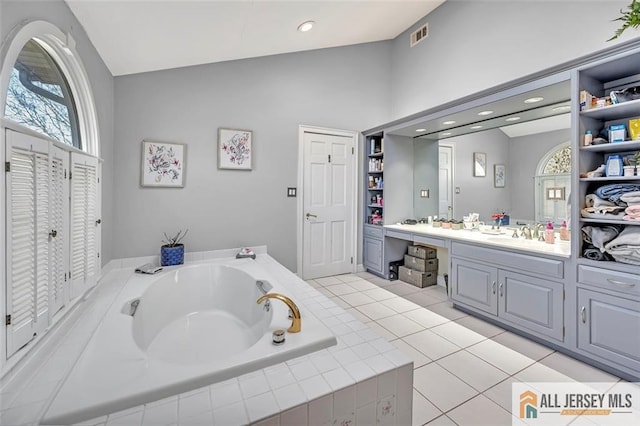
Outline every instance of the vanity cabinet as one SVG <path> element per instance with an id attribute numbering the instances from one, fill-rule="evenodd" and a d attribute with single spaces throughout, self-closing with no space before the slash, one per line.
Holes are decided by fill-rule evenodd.
<path id="1" fill-rule="evenodd" d="M 578 334 L 578 350 L 596 360 L 616 368 L 629 369 L 638 377 L 640 370 L 640 300 L 592 290 L 584 288 L 578 288 Z"/>
<path id="2" fill-rule="evenodd" d="M 383 264 L 383 255 L 384 251 L 383 247 L 383 228 L 379 226 L 370 225 L 364 224 L 363 255 L 363 265 L 368 271 L 379 275 L 384 275 Z"/>
<path id="3" fill-rule="evenodd" d="M 563 341 L 564 333 L 564 284 L 562 278 L 564 261 L 463 244 L 455 242 L 452 246 L 451 295 L 454 304 L 470 309 L 480 314 L 487 315 L 502 322 L 530 333 Z M 543 270 L 556 277 L 553 281 L 539 274 Z M 485 261 L 479 263 L 479 258 Z"/>

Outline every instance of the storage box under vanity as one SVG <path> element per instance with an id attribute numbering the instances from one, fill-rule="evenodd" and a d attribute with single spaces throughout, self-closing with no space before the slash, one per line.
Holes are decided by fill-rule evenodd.
<path id="1" fill-rule="evenodd" d="M 418 287 L 422 288 L 433 285 L 437 284 L 437 271 L 430 271 L 424 272 L 411 269 L 404 266 L 399 266 L 399 277 L 401 281 L 411 284 Z"/>
<path id="2" fill-rule="evenodd" d="M 435 259 L 437 256 L 437 250 L 434 248 L 416 245 L 411 245 L 413 246 L 408 246 L 407 254 L 414 257 L 421 259 Z"/>
<path id="3" fill-rule="evenodd" d="M 436 271 L 437 273 L 438 267 L 438 258 L 430 259 L 423 259 L 409 255 L 408 254 L 404 256 L 404 266 L 417 271 L 423 272 Z"/>

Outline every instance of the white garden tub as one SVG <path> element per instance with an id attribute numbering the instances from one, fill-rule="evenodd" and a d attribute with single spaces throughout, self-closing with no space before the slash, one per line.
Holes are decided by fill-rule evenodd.
<path id="1" fill-rule="evenodd" d="M 228 379 L 336 344 L 336 339 L 328 329 L 301 307 L 302 329 L 300 333 L 287 333 L 284 346 L 272 345 L 272 331 L 278 329 L 287 329 L 290 324 L 287 305 L 271 299 L 269 312 L 255 302 L 265 291 L 289 295 L 287 290 L 274 281 L 265 269 L 251 259 L 228 259 L 209 263 L 196 264 L 174 268 L 157 276 L 133 276 L 109 310 L 42 420 L 42 424 L 72 424 Z"/>

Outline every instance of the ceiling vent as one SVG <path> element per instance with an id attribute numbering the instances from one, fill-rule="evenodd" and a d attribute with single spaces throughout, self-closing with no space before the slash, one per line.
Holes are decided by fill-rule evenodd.
<path id="1" fill-rule="evenodd" d="M 428 23 L 425 23 L 424 25 L 419 28 L 415 31 L 411 33 L 410 38 L 410 46 L 412 47 L 414 46 L 424 39 L 428 38 Z"/>

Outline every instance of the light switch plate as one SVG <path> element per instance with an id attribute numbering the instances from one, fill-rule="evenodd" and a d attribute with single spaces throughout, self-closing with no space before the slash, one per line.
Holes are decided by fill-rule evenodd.
<path id="1" fill-rule="evenodd" d="M 420 190 L 420 197 L 423 198 L 429 198 L 429 189 L 424 189 Z"/>
<path id="2" fill-rule="evenodd" d="M 287 197 L 296 197 L 297 189 L 296 187 L 288 187 L 287 190 Z"/>

